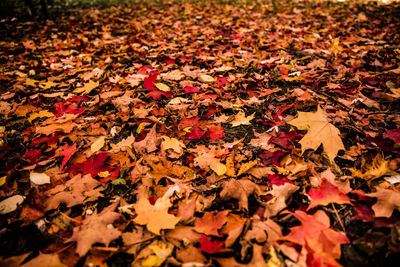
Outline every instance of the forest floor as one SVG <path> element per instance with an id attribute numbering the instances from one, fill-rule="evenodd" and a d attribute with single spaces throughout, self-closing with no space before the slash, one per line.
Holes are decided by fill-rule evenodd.
<path id="1" fill-rule="evenodd" d="M 400 259 L 400 19 L 400 4 L 319 1 L 281 4 L 275 7 L 260 1 L 138 1 L 133 5 L 121 5 L 53 13 L 49 20 L 1 19 L 0 28 L 0 266 L 332 266 L 394 266 Z"/>

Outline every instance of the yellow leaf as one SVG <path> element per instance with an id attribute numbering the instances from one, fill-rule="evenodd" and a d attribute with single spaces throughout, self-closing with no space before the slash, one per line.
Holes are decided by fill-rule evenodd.
<path id="1" fill-rule="evenodd" d="M 183 130 L 183 131 L 188 133 L 192 131 L 191 130 L 192 126 L 187 126 L 189 127 L 185 127 Z"/>
<path id="2" fill-rule="evenodd" d="M 173 245 L 169 243 L 165 243 L 161 241 L 158 241 L 158 243 L 149 245 L 148 248 L 151 249 L 154 254 L 149 255 L 148 257 L 141 262 L 141 266 L 150 267 L 156 266 L 154 267 L 156 267 L 161 265 L 169 256 L 172 252 L 174 247 Z"/>
<path id="3" fill-rule="evenodd" d="M 99 82 L 94 82 L 91 80 L 82 87 L 77 88 L 72 92 L 80 94 L 84 93 L 85 94 L 89 94 L 91 91 L 99 86 Z"/>
<path id="4" fill-rule="evenodd" d="M 40 87 L 46 90 L 47 89 L 54 87 L 56 87 L 58 84 L 51 81 L 47 81 L 47 82 L 42 83 L 41 82 Z"/>
<path id="5" fill-rule="evenodd" d="M 137 129 L 136 128 L 136 133 L 139 134 L 140 134 L 143 129 L 145 128 L 146 124 L 147 123 L 142 123 L 144 122 L 140 123 Z"/>
<path id="6" fill-rule="evenodd" d="M 183 152 L 182 148 L 186 148 L 184 144 L 177 139 L 175 138 L 170 138 L 167 136 L 162 136 L 163 140 L 161 146 L 163 150 L 173 149 L 176 153 L 180 154 Z"/>
<path id="7" fill-rule="evenodd" d="M 141 225 L 146 225 L 147 229 L 151 232 L 155 234 L 160 235 L 160 229 L 174 229 L 176 224 L 179 222 L 180 218 L 168 213 L 168 210 L 172 205 L 169 198 L 164 197 L 157 200 L 153 206 L 147 198 L 141 198 L 134 204 L 134 208 L 138 216 L 133 221 Z"/>
<path id="8" fill-rule="evenodd" d="M 104 146 L 105 142 L 105 138 L 107 137 L 104 136 L 102 136 L 98 138 L 95 142 L 91 144 L 91 152 L 94 153 L 98 151 Z"/>
<path id="9" fill-rule="evenodd" d="M 340 132 L 333 124 L 329 123 L 328 119 L 326 115 L 319 106 L 317 112 L 298 112 L 298 118 L 292 120 L 287 123 L 291 124 L 301 130 L 308 130 L 307 134 L 300 140 L 300 142 L 302 149 L 302 154 L 306 149 L 311 149 L 315 150 L 322 144 L 324 150 L 328 156 L 329 160 L 332 162 L 336 156 L 339 150 L 343 150 L 345 149 L 341 139 L 339 135 Z"/>
<path id="10" fill-rule="evenodd" d="M 226 173 L 227 169 L 225 165 L 217 161 L 212 161 L 210 164 L 210 169 L 214 171 L 218 176 L 220 176 Z"/>
<path id="11" fill-rule="evenodd" d="M 275 247 L 271 245 L 269 248 L 269 253 L 268 253 L 270 257 L 267 262 L 267 266 L 270 267 L 279 267 L 283 266 L 283 265 L 277 256 L 276 252 L 274 248 Z"/>
<path id="12" fill-rule="evenodd" d="M 199 76 L 200 81 L 204 82 L 209 83 L 215 82 L 215 80 L 212 76 L 204 74 Z"/>
<path id="13" fill-rule="evenodd" d="M 25 85 L 35 87 L 36 85 L 36 83 L 40 82 L 38 81 L 33 79 L 27 78 L 25 81 Z"/>
<path id="14" fill-rule="evenodd" d="M 226 173 L 224 173 L 228 176 L 234 177 L 236 176 L 235 174 L 236 170 L 235 172 L 234 159 L 234 155 L 232 152 L 226 159 Z"/>
<path id="15" fill-rule="evenodd" d="M 168 92 L 166 91 L 170 91 L 170 87 L 163 83 L 156 83 L 155 86 L 157 88 L 161 91 Z"/>
<path id="16" fill-rule="evenodd" d="M 0 187 L 6 183 L 7 176 L 3 176 L 1 177 L 0 178 Z"/>
<path id="17" fill-rule="evenodd" d="M 242 111 L 240 111 L 240 112 L 236 114 L 233 121 L 229 123 L 233 124 L 232 125 L 232 127 L 235 127 L 241 125 L 249 125 L 251 124 L 250 121 L 253 120 L 254 116 L 254 113 L 249 116 L 246 117 L 245 113 Z"/>
<path id="18" fill-rule="evenodd" d="M 29 122 L 31 122 L 35 119 L 37 118 L 48 117 L 52 117 L 55 115 L 47 110 L 42 110 L 38 112 L 31 113 L 28 119 Z"/>
<path id="19" fill-rule="evenodd" d="M 376 156 L 371 163 L 367 163 L 367 160 L 364 158 L 362 159 L 361 166 L 360 170 L 354 168 L 350 168 L 351 173 L 352 171 L 352 176 L 358 177 L 369 181 L 379 178 L 385 175 L 392 175 L 396 174 L 395 172 L 390 170 L 389 168 L 388 161 L 385 161 L 382 155 L 380 153 L 376 155 Z"/>
<path id="20" fill-rule="evenodd" d="M 104 172 L 99 172 L 97 175 L 100 177 L 105 178 L 110 176 L 110 173 L 107 171 L 102 171 Z"/>
<path id="21" fill-rule="evenodd" d="M 331 45 L 329 49 L 329 51 L 334 53 L 335 54 L 339 53 L 343 51 L 343 47 L 341 46 L 340 45 L 340 40 L 339 38 L 335 38 L 334 40 L 333 38 Z"/>
<path id="22" fill-rule="evenodd" d="M 244 173 L 251 169 L 253 167 L 257 164 L 257 160 L 253 160 L 255 161 L 252 161 L 245 163 L 242 164 L 238 172 L 237 176 L 239 176 Z"/>

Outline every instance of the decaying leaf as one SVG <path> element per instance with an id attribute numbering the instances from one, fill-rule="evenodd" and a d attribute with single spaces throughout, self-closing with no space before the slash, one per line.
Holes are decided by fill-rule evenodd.
<path id="1" fill-rule="evenodd" d="M 394 209 L 400 209 L 400 192 L 393 191 L 393 190 L 376 187 L 376 192 L 371 193 L 366 195 L 377 198 L 377 201 L 372 207 L 376 217 L 391 217 L 392 213 L 393 213 Z"/>
<path id="2" fill-rule="evenodd" d="M 98 242 L 107 245 L 112 241 L 120 236 L 121 232 L 113 227 L 112 223 L 120 217 L 120 214 L 114 211 L 119 202 L 117 201 L 105 208 L 99 213 L 95 212 L 91 215 L 87 215 L 87 216 L 80 226 L 74 227 L 72 236 L 64 242 L 77 242 L 76 252 L 81 256 L 84 256 L 90 249 L 93 244 Z"/>
<path id="3" fill-rule="evenodd" d="M 102 190 L 102 188 L 96 188 L 102 183 L 92 178 L 90 174 L 88 174 L 82 177 L 82 175 L 78 174 L 69 180 L 64 184 L 58 185 L 54 188 L 45 192 L 49 198 L 45 201 L 45 209 L 48 210 L 57 208 L 60 203 L 66 203 L 67 207 L 72 207 L 72 206 L 81 204 L 86 201 L 92 201 L 103 195 L 100 193 Z"/>

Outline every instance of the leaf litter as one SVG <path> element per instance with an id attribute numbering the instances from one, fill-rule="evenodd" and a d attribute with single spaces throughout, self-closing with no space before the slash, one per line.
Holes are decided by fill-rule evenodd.
<path id="1" fill-rule="evenodd" d="M 40 263 L 55 266 L 348 266 L 383 266 L 399 259 L 400 231 L 400 126 L 399 113 L 400 61 L 398 3 L 309 1 L 281 3 L 241 1 L 137 1 L 133 4 L 66 13 L 40 24 L 15 19 L 3 21 L 0 47 L 1 65 L 0 84 L 0 207 L 1 219 L 0 264 L 6 266 L 35 266 Z"/>

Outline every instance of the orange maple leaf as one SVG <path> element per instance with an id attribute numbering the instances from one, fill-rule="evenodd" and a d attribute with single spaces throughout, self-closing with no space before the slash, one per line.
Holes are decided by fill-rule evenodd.
<path id="1" fill-rule="evenodd" d="M 147 229 L 151 232 L 155 234 L 160 235 L 160 229 L 174 229 L 176 224 L 180 221 L 180 218 L 168 213 L 168 210 L 172 205 L 169 198 L 164 197 L 157 200 L 153 206 L 147 198 L 142 198 L 134 204 L 134 208 L 138 216 L 133 221 L 141 225 L 146 225 Z"/>

